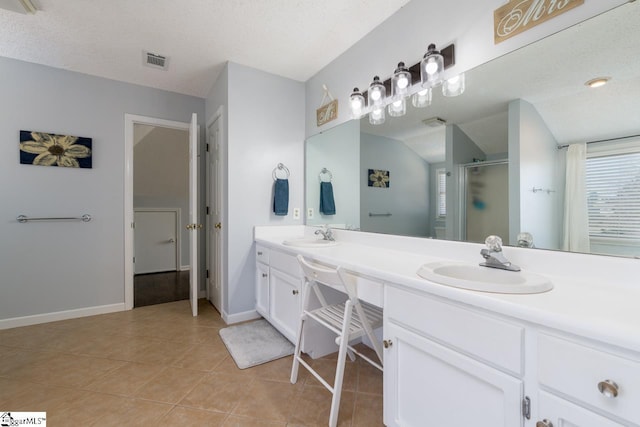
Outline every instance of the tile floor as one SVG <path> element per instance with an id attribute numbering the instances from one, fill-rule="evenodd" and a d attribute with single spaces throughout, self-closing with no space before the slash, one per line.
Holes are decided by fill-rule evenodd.
<path id="1" fill-rule="evenodd" d="M 202 299 L 198 318 L 191 317 L 188 300 L 139 308 L 129 311 L 4 330 L 0 330 L 0 411 L 47 411 L 47 426 L 144 426 L 167 425 L 198 426 L 327 426 L 330 406 L 330 393 L 301 367 L 299 382 L 294 385 L 289 383 L 291 356 L 241 371 L 237 368 L 219 337 L 218 330 L 226 326 L 215 309 Z M 382 374 L 364 361 L 347 362 L 339 422 L 339 426 L 382 426 Z M 325 377 L 332 378 L 336 362 L 329 357 L 310 361 Z"/>

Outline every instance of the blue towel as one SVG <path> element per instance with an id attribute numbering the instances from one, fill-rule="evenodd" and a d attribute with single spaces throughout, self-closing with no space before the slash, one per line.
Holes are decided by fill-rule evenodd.
<path id="1" fill-rule="evenodd" d="M 288 215 L 289 191 L 289 184 L 287 179 L 281 179 L 277 178 L 275 182 L 274 187 L 274 192 L 273 211 L 275 215 L 284 216 Z"/>
<path id="2" fill-rule="evenodd" d="M 332 183 L 330 182 L 321 182 L 320 189 L 320 205 L 319 209 L 322 214 L 329 215 L 335 215 L 336 211 L 335 203 L 334 199 Z"/>

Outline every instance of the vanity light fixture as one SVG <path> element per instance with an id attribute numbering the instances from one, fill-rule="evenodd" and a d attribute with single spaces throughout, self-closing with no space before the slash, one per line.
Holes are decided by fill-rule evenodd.
<path id="1" fill-rule="evenodd" d="M 365 100 L 363 95 L 356 86 L 350 96 L 350 104 L 352 116 L 355 119 L 360 119 L 363 115 L 363 111 L 365 107 Z"/>
<path id="2" fill-rule="evenodd" d="M 584 84 L 590 88 L 597 88 L 605 85 L 612 79 L 609 77 L 600 77 L 589 80 Z"/>
<path id="3" fill-rule="evenodd" d="M 434 87 L 442 82 L 442 74 L 444 70 L 444 59 L 440 52 L 436 50 L 436 44 L 430 44 L 421 62 L 420 73 L 423 87 Z"/>
<path id="4" fill-rule="evenodd" d="M 384 106 L 375 106 L 377 107 L 373 107 L 373 108 L 369 114 L 369 122 L 373 125 L 377 125 L 381 124 L 385 122 L 385 110 Z"/>
<path id="5" fill-rule="evenodd" d="M 410 87 L 412 83 L 411 80 L 411 75 L 408 68 L 406 67 L 404 62 L 399 62 L 397 67 L 392 78 L 391 85 L 391 91 L 393 97 L 403 97 L 407 95 Z"/>
<path id="6" fill-rule="evenodd" d="M 352 118 L 360 118 L 368 114 L 371 125 L 384 123 L 386 113 L 393 117 L 406 115 L 407 99 L 411 95 L 411 102 L 414 107 L 421 108 L 431 105 L 433 92 L 432 88 L 443 83 L 444 70 L 455 65 L 455 45 L 450 44 L 438 52 L 435 44 L 430 44 L 427 52 L 420 61 L 410 66 L 406 66 L 405 62 L 399 62 L 392 76 L 382 82 L 378 75 L 374 77 L 367 90 L 361 91 L 355 87 L 349 98 Z M 465 88 L 464 74 L 452 79 L 443 90 L 444 96 L 456 96 L 462 94 Z"/>
<path id="7" fill-rule="evenodd" d="M 372 83 L 370 84 L 368 93 L 369 101 L 369 107 L 373 107 L 374 109 L 377 107 L 384 108 L 384 104 L 386 95 L 386 89 L 384 85 L 380 80 L 379 76 L 375 76 Z"/>
<path id="8" fill-rule="evenodd" d="M 429 87 L 427 88 L 415 93 L 412 97 L 412 105 L 417 108 L 423 108 L 431 105 L 432 99 L 432 88 Z"/>
<path id="9" fill-rule="evenodd" d="M 398 97 L 392 101 L 388 106 L 388 112 L 391 117 L 398 117 L 403 116 L 406 112 L 406 98 L 402 97 Z"/>
<path id="10" fill-rule="evenodd" d="M 465 89 L 465 73 L 460 74 L 452 77 L 444 81 L 442 88 L 442 92 L 444 96 L 449 97 L 453 97 L 461 95 Z"/>

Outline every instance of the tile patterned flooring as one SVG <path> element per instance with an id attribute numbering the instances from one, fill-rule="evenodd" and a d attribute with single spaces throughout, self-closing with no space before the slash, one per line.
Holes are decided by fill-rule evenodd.
<path id="1" fill-rule="evenodd" d="M 288 357 L 244 370 L 238 369 L 219 337 L 218 330 L 226 326 L 218 313 L 208 302 L 201 299 L 198 318 L 191 317 L 189 301 L 182 301 L 139 308 L 129 311 L 4 330 L 0 330 L 0 411 L 46 411 L 48 426 L 76 425 L 89 426 L 145 426 L 168 425 L 199 426 L 283 426 L 295 427 L 328 425 L 331 394 L 301 367 L 298 384 L 290 385 L 289 378 L 292 358 Z M 361 360 L 347 363 L 340 412 L 339 427 L 382 426 L 382 373 Z M 334 354 L 310 363 L 331 381 L 335 368 Z"/>

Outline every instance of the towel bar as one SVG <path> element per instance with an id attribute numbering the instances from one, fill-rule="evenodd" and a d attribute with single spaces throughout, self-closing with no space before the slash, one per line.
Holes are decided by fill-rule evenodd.
<path id="1" fill-rule="evenodd" d="M 79 220 L 84 222 L 88 222 L 92 219 L 91 215 L 87 214 L 83 214 L 82 216 L 78 217 L 37 217 L 31 218 L 24 215 L 18 215 L 16 219 L 20 223 L 25 223 L 31 221 L 54 221 L 75 220 Z"/>
<path id="2" fill-rule="evenodd" d="M 390 213 L 375 213 L 369 212 L 369 217 L 385 217 L 392 216 L 392 214 Z"/>
<path id="3" fill-rule="evenodd" d="M 278 165 L 273 169 L 272 174 L 273 180 L 275 181 L 278 179 L 277 174 L 278 171 L 284 171 L 285 175 L 285 178 L 279 178 L 282 179 L 288 179 L 290 175 L 290 172 L 288 168 L 282 163 L 278 163 Z"/>
<path id="4" fill-rule="evenodd" d="M 333 177 L 331 171 L 326 168 L 323 167 L 318 175 L 320 181 L 323 182 L 331 182 Z M 323 175 L 328 175 L 329 178 L 328 181 L 324 181 L 323 179 Z"/>

